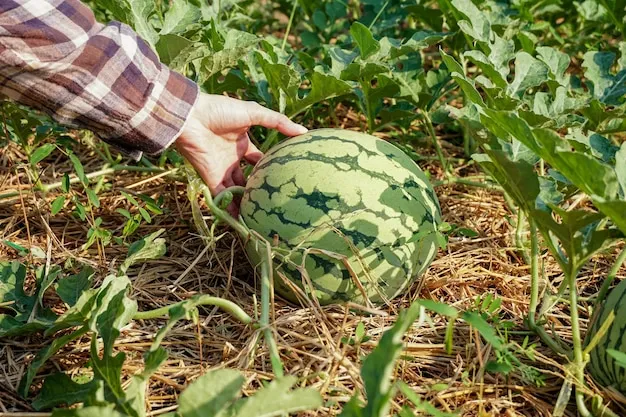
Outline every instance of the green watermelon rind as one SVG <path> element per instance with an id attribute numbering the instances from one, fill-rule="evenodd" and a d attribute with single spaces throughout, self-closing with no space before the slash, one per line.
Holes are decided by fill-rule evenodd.
<path id="1" fill-rule="evenodd" d="M 609 328 L 597 344 L 590 352 L 590 360 L 587 367 L 592 377 L 602 386 L 614 388 L 626 395 L 626 369 L 620 366 L 606 350 L 613 349 L 626 353 L 626 280 L 622 280 L 615 288 L 611 290 L 606 300 L 593 315 L 585 338 L 584 345 L 588 344 L 606 320 L 611 311 L 614 311 L 615 317 Z"/>
<path id="2" fill-rule="evenodd" d="M 367 287 L 367 298 L 376 304 L 392 299 L 424 272 L 437 253 L 437 226 L 441 220 L 440 206 L 433 189 L 424 173 L 408 156 L 395 146 L 381 139 L 360 133 L 335 129 L 319 129 L 283 142 L 270 150 L 257 165 L 250 176 L 241 204 L 242 219 L 246 224 L 271 242 L 273 234 L 288 237 L 280 242 L 283 249 L 316 246 L 342 248 L 344 254 L 350 258 L 350 265 L 357 270 L 361 283 Z M 326 304 L 346 301 L 365 302 L 364 298 L 344 267 L 334 268 L 328 264 L 328 258 L 308 256 L 307 270 L 321 269 L 320 274 L 312 277 L 317 297 L 321 304 Z M 383 270 L 382 263 L 395 264 L 395 273 L 388 266 L 383 274 L 387 280 L 382 280 L 375 274 L 376 283 L 367 283 L 367 267 L 361 268 L 357 258 L 340 235 L 346 234 L 358 248 L 359 253 L 375 269 Z M 337 176 L 353 187 L 341 188 L 338 184 L 309 181 L 316 172 L 325 174 L 327 169 L 337 169 Z M 298 298 L 275 277 L 275 292 L 296 303 Z M 298 272 L 284 266 L 280 270 L 303 289 L 302 278 Z M 246 249 L 254 266 L 260 261 L 249 243 Z M 265 169 L 277 164 L 281 165 L 280 171 Z M 303 258 L 296 256 L 295 260 L 298 264 Z M 363 162 L 368 166 L 367 170 L 362 167 Z M 334 226 L 338 231 L 329 232 Z"/>

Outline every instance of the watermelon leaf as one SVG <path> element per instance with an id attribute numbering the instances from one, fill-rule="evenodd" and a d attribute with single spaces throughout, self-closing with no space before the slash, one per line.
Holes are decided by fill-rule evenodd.
<path id="1" fill-rule="evenodd" d="M 390 405 L 389 401 L 392 397 L 395 390 L 390 380 L 395 366 L 395 362 L 402 350 L 402 337 L 420 314 L 422 307 L 419 301 L 412 304 L 408 309 L 401 312 L 392 328 L 384 333 L 377 346 L 366 358 L 361 369 L 361 373 L 365 387 L 365 392 L 367 399 L 367 403 L 364 408 L 357 406 L 358 402 L 357 396 L 352 398 L 349 406 L 344 407 L 340 417 L 368 416 L 373 417 L 380 417 L 387 416 Z"/>
<path id="2" fill-rule="evenodd" d="M 380 45 L 378 41 L 374 38 L 370 30 L 360 22 L 354 22 L 350 28 L 350 33 L 354 41 L 357 45 L 359 49 L 361 58 L 366 59 L 380 49 Z"/>
<path id="3" fill-rule="evenodd" d="M 30 160 L 31 164 L 36 164 L 44 159 L 49 156 L 56 147 L 54 144 L 48 143 L 37 148 L 30 156 Z"/>

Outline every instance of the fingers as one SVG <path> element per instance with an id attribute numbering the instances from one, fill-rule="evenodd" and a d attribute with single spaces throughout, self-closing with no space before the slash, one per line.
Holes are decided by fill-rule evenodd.
<path id="1" fill-rule="evenodd" d="M 245 102 L 248 109 L 251 125 L 259 125 L 268 128 L 275 129 L 288 136 L 294 136 L 306 133 L 309 129 L 292 121 L 286 116 L 282 114 L 266 108 L 255 102 Z"/>
<path id="2" fill-rule="evenodd" d="M 263 153 L 250 141 L 248 141 L 248 147 L 246 152 L 244 155 L 244 159 L 249 163 L 252 165 L 256 165 L 263 156 Z"/>
<path id="3" fill-rule="evenodd" d="M 233 169 L 232 175 L 232 179 L 235 185 L 244 186 L 246 182 L 245 178 L 242 168 L 238 166 Z"/>

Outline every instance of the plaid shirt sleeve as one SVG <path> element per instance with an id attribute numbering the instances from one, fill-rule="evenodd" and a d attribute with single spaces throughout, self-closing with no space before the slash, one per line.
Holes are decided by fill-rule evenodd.
<path id="1" fill-rule="evenodd" d="M 73 127 L 89 129 L 103 140 L 117 147 L 134 158 L 139 159 L 142 153 L 155 154 L 161 152 L 177 138 L 198 95 L 198 85 L 163 65 L 148 44 L 126 25 L 116 22 L 104 25 L 95 21 L 92 11 L 78 0 L 0 0 L 0 93 L 16 101 L 47 113 L 60 123 Z"/>

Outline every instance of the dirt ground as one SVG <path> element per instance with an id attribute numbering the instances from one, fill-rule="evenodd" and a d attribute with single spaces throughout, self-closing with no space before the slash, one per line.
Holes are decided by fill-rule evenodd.
<path id="1" fill-rule="evenodd" d="M 460 309 L 471 308 L 477 297 L 490 293 L 503 299 L 499 318 L 515 323 L 508 336 L 511 342 L 520 346 L 527 334 L 522 321 L 529 303 L 529 270 L 515 245 L 515 219 L 499 191 L 453 184 L 436 187 L 446 222 L 476 231 L 477 237 L 452 237 L 447 249 L 440 251 L 426 274 L 391 305 L 367 315 L 358 315 L 341 305 L 307 310 L 276 299 L 273 318 L 274 329 L 286 373 L 298 376 L 300 385 L 312 386 L 324 394 L 325 406 L 312 416 L 338 415 L 341 406 L 362 384 L 359 374 L 361 360 L 375 345 L 381 334 L 392 325 L 398 310 L 417 298 L 439 300 Z M 97 214 L 104 219 L 103 226 L 119 235 L 125 219 L 114 210 L 128 205 L 119 190 L 164 198 L 165 214 L 154 217 L 154 223 L 140 227 L 137 237 L 164 227 L 168 250 L 164 257 L 128 271 L 140 310 L 156 308 L 202 293 L 229 298 L 254 317 L 259 285 L 238 241 L 228 229 L 221 228 L 216 242 L 207 243 L 194 230 L 184 184 L 167 175 L 123 172 L 107 177 Z M 461 320 L 455 324 L 453 354 L 447 354 L 444 345 L 445 319 L 437 315 L 418 321 L 405 337 L 405 350 L 395 374 L 442 411 L 458 411 L 461 416 L 551 416 L 565 373 L 565 360 L 539 344 L 534 361 L 520 356 L 523 362 L 536 368 L 543 376 L 543 385 L 539 386 L 517 371 L 507 377 L 484 371 L 492 350 Z M 271 377 L 270 359 L 263 344 L 258 345 L 259 334 L 217 309 L 202 308 L 199 325 L 182 320 L 166 338 L 163 345 L 169 352 L 169 359 L 150 380 L 148 402 L 151 416 L 172 411 L 178 394 L 196 378 L 211 368 L 226 367 L 242 370 L 247 377 L 246 394 Z M 99 280 L 115 268 L 125 257 L 125 249 L 117 245 L 81 251 L 89 227 L 65 210 L 53 217 L 48 206 L 58 193 L 32 193 L 23 166 L 26 160 L 15 145 L 0 151 L 0 193 L 22 188 L 21 196 L 0 202 L 0 240 L 41 247 L 55 264 L 86 263 L 96 268 Z M 48 342 L 38 336 L 0 340 L 0 411 L 12 416 L 32 415 L 29 400 L 20 398 L 15 390 L 34 354 Z M 164 320 L 134 321 L 125 328 L 115 347 L 126 353 L 125 378 L 142 369 L 142 356 Z M 52 358 L 35 380 L 35 390 L 45 376 L 59 370 L 75 375 L 85 374 L 90 345 L 87 338 L 72 343 Z M 609 266 L 610 256 L 594 259 L 578 278 L 582 297 L 596 293 Z M 566 341 L 570 342 L 569 305 L 560 302 L 548 315 L 549 327 Z M 56 182 L 71 166 L 62 154 L 54 161 L 48 161 L 41 177 L 44 183 Z M 562 278 L 554 262 L 544 254 L 545 284 L 554 290 Z M 101 163 L 88 146 L 80 149 L 86 173 L 101 169 Z M 361 321 L 370 340 L 355 346 L 346 342 Z M 590 311 L 583 298 L 580 307 L 582 329 L 586 328 Z M 15 251 L 0 244 L 0 259 L 18 259 Z M 434 179 L 441 175 L 435 163 L 421 162 L 421 167 L 431 172 Z M 465 175 L 476 175 L 475 168 L 457 167 Z M 403 401 L 399 396 L 391 408 L 398 411 Z M 52 294 L 45 302 L 62 307 Z M 564 415 L 575 416 L 575 407 L 570 405 Z M 446 147 L 445 151 L 453 157 L 458 149 Z M 529 342 L 539 342 L 531 333 Z M 623 269 L 618 278 L 626 277 Z"/>

